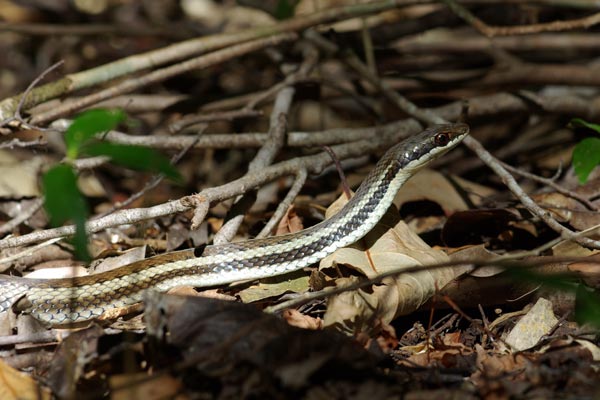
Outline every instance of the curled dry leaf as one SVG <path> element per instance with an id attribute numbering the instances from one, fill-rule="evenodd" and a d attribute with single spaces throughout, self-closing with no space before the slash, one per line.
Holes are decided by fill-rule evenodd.
<path id="1" fill-rule="evenodd" d="M 325 326 L 336 325 L 350 332 L 369 331 L 379 322 L 390 323 L 395 316 L 408 314 L 416 310 L 436 292 L 464 271 L 466 268 L 443 268 L 389 277 L 382 280 L 380 284 L 374 285 L 368 289 L 344 292 L 329 299 L 328 308 L 324 317 Z M 359 272 L 369 278 L 373 278 L 383 273 L 401 270 L 408 267 L 447 262 L 450 258 L 443 252 L 432 248 L 411 231 L 404 222 L 398 220 L 398 212 L 390 209 L 375 228 L 364 238 L 352 246 L 338 250 L 321 261 L 320 266 L 321 270 L 339 265 L 344 265 Z M 343 286 L 352 284 L 363 278 L 352 276 L 336 280 L 336 286 Z M 330 209 L 340 209 L 345 199 L 341 198 L 334 203 Z"/>
<path id="2" fill-rule="evenodd" d="M 457 211 L 464 211 L 470 209 L 463 196 L 458 192 L 456 186 L 443 174 L 434 170 L 424 169 L 419 172 L 403 185 L 402 190 L 398 192 L 394 200 L 394 204 L 399 208 L 405 203 L 413 201 L 424 200 L 432 201 L 440 205 L 447 214 Z M 488 197 L 494 193 L 494 190 L 478 184 L 465 180 L 461 178 L 453 177 L 453 179 L 465 192 L 469 193 L 469 199 L 474 205 L 479 205 L 483 199 Z"/>

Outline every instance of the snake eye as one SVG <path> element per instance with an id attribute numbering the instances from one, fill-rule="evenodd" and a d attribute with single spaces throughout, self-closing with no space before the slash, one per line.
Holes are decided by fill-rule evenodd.
<path id="1" fill-rule="evenodd" d="M 448 133 L 444 132 L 442 132 L 435 135 L 434 139 L 436 146 L 438 146 L 442 147 L 447 145 L 448 144 L 450 139 Z"/>

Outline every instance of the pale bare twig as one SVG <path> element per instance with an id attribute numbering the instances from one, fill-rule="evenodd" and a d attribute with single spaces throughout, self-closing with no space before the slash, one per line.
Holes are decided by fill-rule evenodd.
<path id="1" fill-rule="evenodd" d="M 297 158 L 278 163 L 242 177 L 226 184 L 216 187 L 205 189 L 198 194 L 146 208 L 142 208 L 122 210 L 102 218 L 88 222 L 86 228 L 88 232 L 93 233 L 110 227 L 134 223 L 159 217 L 183 212 L 192 208 L 191 204 L 198 200 L 211 204 L 231 198 L 261 186 L 283 176 L 294 175 L 298 170 L 305 168 L 308 173 L 319 173 L 332 162 L 330 158 L 325 152 L 319 154 Z M 360 156 L 389 146 L 401 139 L 420 130 L 421 126 L 413 120 L 406 120 L 392 132 L 384 132 L 377 137 L 331 147 L 340 159 Z M 58 237 L 73 235 L 76 229 L 73 225 L 34 232 L 17 237 L 0 240 L 0 249 L 14 247 L 33 243 Z"/>
<path id="2" fill-rule="evenodd" d="M 323 149 L 329 154 L 333 161 L 339 176 L 343 191 L 347 199 L 349 199 L 353 196 L 347 182 L 342 166 L 339 160 L 333 151 L 329 146 L 322 146 Z"/>
<path id="3" fill-rule="evenodd" d="M 507 187 L 528 210 L 538 217 L 552 229 L 560 234 L 562 238 L 575 241 L 583 246 L 596 249 L 600 249 L 600 241 L 578 236 L 577 233 L 567 228 L 556 221 L 549 212 L 537 205 L 519 185 L 511 174 L 472 136 L 467 136 L 462 142 L 471 150 L 491 169 L 498 175 Z M 421 121 L 431 124 L 447 123 L 445 119 L 428 110 L 423 110 L 378 80 L 357 57 L 350 55 L 346 58 L 348 64 L 358 73 L 381 90 L 384 95 L 400 109 Z M 338 47 L 312 30 L 309 37 L 329 51 Z"/>
<path id="4" fill-rule="evenodd" d="M 590 210 L 598 211 L 598 207 L 596 206 L 588 199 L 571 190 L 569 190 L 558 184 L 552 179 L 550 179 L 524 171 L 518 168 L 512 166 L 501 161 L 499 162 L 502 166 L 509 171 L 515 174 L 520 175 L 526 178 L 543 184 L 553 188 L 559 193 L 572 198 L 578 201 L 584 205 Z"/>
<path id="5" fill-rule="evenodd" d="M 10 232 L 22 223 L 28 219 L 40 209 L 43 205 L 43 199 L 37 197 L 33 202 L 27 209 L 22 211 L 16 216 L 10 220 L 0 226 L 0 234 L 4 234 Z"/>
<path id="6" fill-rule="evenodd" d="M 116 211 L 124 208 L 131 204 L 145 194 L 159 185 L 164 178 L 164 175 L 158 174 L 151 178 L 150 181 L 146 183 L 142 189 L 132 195 L 122 202 L 115 204 L 108 210 L 94 217 L 94 219 L 101 218 Z M 181 159 L 195 144 L 193 141 L 189 146 L 180 150 L 177 154 L 172 157 L 170 161 L 171 165 L 176 165 Z M 203 131 L 199 130 L 195 137 L 197 142 Z"/>
<path id="7" fill-rule="evenodd" d="M 9 141 L 3 142 L 0 143 L 0 149 L 6 149 L 23 148 L 39 146 L 42 146 L 48 143 L 44 139 L 40 137 L 40 138 L 34 140 L 28 141 L 22 141 L 18 138 L 14 138 Z"/>
<path id="8" fill-rule="evenodd" d="M 270 119 L 269 139 L 259 150 L 252 161 L 249 164 L 248 173 L 252 173 L 271 164 L 277 154 L 284 145 L 287 131 L 287 115 L 291 106 L 295 90 L 293 87 L 284 87 L 277 96 Z M 229 213 L 223 226 L 215 236 L 214 241 L 215 244 L 222 244 L 231 241 L 237 232 L 243 221 L 244 215 L 254 202 L 247 198 L 245 200 L 242 198 L 237 199 Z"/>
<path id="9" fill-rule="evenodd" d="M 64 63 L 63 59 L 47 68 L 34 79 L 28 86 L 21 96 L 18 102 L 15 110 L 13 116 L 9 117 L 4 120 L 0 122 L 0 126 L 4 126 L 16 120 L 20 125 L 24 126 L 29 129 L 33 129 L 34 128 L 24 121 L 21 115 L 21 112 L 26 101 L 30 95 L 33 90 L 41 80 L 43 80 L 45 76 L 63 64 Z"/>
<path id="10" fill-rule="evenodd" d="M 240 110 L 206 113 L 187 115 L 176 121 L 170 124 L 168 129 L 172 133 L 178 132 L 191 125 L 216 121 L 223 121 L 221 120 L 230 121 L 239 118 L 245 118 L 262 116 L 262 111 L 246 109 L 240 109 Z"/>
<path id="11" fill-rule="evenodd" d="M 505 27 L 491 26 L 487 24 L 473 14 L 466 8 L 454 0 L 441 0 L 454 12 L 460 17 L 480 32 L 488 37 L 515 35 L 521 35 L 551 31 L 552 32 L 578 29 L 591 27 L 600 23 L 600 12 L 581 18 L 563 21 L 555 21 L 547 23 L 542 23 L 526 25 Z"/>
<path id="12" fill-rule="evenodd" d="M 279 204 L 274 213 L 267 223 L 255 238 L 261 238 L 270 235 L 279 222 L 283 217 L 301 190 L 307 178 L 307 173 L 306 169 L 302 169 L 297 172 L 294 182 L 285 197 Z"/>
<path id="13" fill-rule="evenodd" d="M 447 262 L 418 265 L 403 267 L 387 271 L 372 278 L 360 280 L 358 282 L 342 286 L 334 287 L 328 287 L 319 291 L 303 293 L 291 299 L 269 307 L 265 308 L 263 312 L 272 313 L 280 312 L 286 309 L 297 307 L 308 302 L 333 296 L 344 292 L 353 291 L 380 283 L 387 277 L 395 277 L 407 274 L 421 272 L 425 270 L 436 270 L 450 267 L 465 266 L 465 260 L 456 260 Z M 585 260 L 587 262 L 598 264 L 600 260 L 593 257 L 547 257 L 523 260 L 519 258 L 497 258 L 484 260 L 470 259 L 468 264 L 474 267 L 494 266 L 509 269 L 513 269 L 534 268 L 549 264 L 553 264 L 573 262 Z"/>
<path id="14" fill-rule="evenodd" d="M 81 98 L 76 101 L 55 108 L 44 113 L 37 114 L 30 123 L 39 124 L 54 120 L 61 116 L 65 115 L 118 95 L 130 92 L 148 85 L 159 82 L 192 70 L 205 68 L 209 66 L 214 65 L 247 53 L 295 39 L 296 35 L 292 33 L 285 33 L 236 45 L 181 62 L 177 64 L 153 71 L 143 76 L 127 79 L 111 87 Z"/>

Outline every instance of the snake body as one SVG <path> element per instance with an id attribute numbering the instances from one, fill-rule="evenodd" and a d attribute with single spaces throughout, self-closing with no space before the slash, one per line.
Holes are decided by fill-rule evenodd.
<path id="1" fill-rule="evenodd" d="M 352 199 L 334 217 L 296 233 L 223 245 L 207 247 L 198 258 L 190 251 L 169 253 L 133 263 L 107 272 L 82 277 L 59 279 L 31 279 L 2 275 L 0 279 L 0 312 L 12 309 L 29 313 L 39 320 L 54 325 L 80 322 L 100 317 L 112 309 L 129 306 L 141 302 L 144 290 L 152 288 L 163 292 L 178 286 L 208 287 L 243 280 L 270 277 L 301 269 L 318 261 L 342 247 L 352 244 L 370 231 L 390 206 L 398 190 L 416 171 L 458 144 L 469 132 L 468 126 L 461 123 L 434 126 L 390 148 L 363 182 Z"/>

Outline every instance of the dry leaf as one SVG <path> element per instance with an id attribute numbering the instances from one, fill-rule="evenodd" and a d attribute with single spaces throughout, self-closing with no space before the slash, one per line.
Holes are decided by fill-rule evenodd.
<path id="1" fill-rule="evenodd" d="M 288 208 L 286 213 L 279 223 L 277 227 L 275 235 L 280 235 L 297 232 L 303 229 L 303 225 L 302 220 L 297 214 L 293 205 Z"/>
<path id="2" fill-rule="evenodd" d="M 469 267 L 462 268 L 443 268 L 385 278 L 382 282 L 367 289 L 346 292 L 330 297 L 324 318 L 325 326 L 336 325 L 350 332 L 356 332 L 364 329 L 369 330 L 379 321 L 388 324 L 395 316 L 407 314 L 417 309 L 437 291 Z M 404 268 L 427 264 L 440 263 L 449 261 L 448 255 L 439 250 L 434 250 L 409 229 L 403 221 L 397 222 L 398 218 L 397 212 L 388 211 L 374 229 L 364 238 L 352 246 L 340 249 L 321 261 L 320 270 L 341 264 L 360 272 L 369 278 L 373 278 L 382 273 L 393 271 L 400 271 Z M 343 286 L 359 281 L 358 277 L 336 279 L 336 286 Z M 330 207 L 338 210 L 346 199 L 341 198 Z"/>
<path id="3" fill-rule="evenodd" d="M 548 334 L 558 321 L 553 312 L 552 307 L 552 303 L 541 297 L 525 316 L 522 317 L 508 335 L 505 341 L 513 348 L 518 351 L 521 351 L 535 346 L 543 336 Z"/>
<path id="4" fill-rule="evenodd" d="M 261 282 L 238 292 L 239 296 L 244 303 L 248 303 L 261 300 L 267 298 L 278 296 L 288 292 L 297 293 L 302 293 L 308 291 L 309 287 L 309 276 L 302 271 L 298 271 L 289 274 L 262 280 Z"/>
<path id="5" fill-rule="evenodd" d="M 4 400 L 43 400 L 52 398 L 48 389 L 42 387 L 33 379 L 28 375 L 20 372 L 11 367 L 0 359 L 0 398 Z"/>
<path id="6" fill-rule="evenodd" d="M 444 210 L 447 215 L 455 211 L 462 211 L 470 209 L 463 197 L 449 179 L 444 175 L 434 170 L 427 169 L 423 169 L 416 174 L 408 181 L 403 186 L 402 190 L 397 193 L 394 200 L 396 207 L 401 208 L 402 204 L 413 201 L 424 200 L 432 201 L 440 205 Z M 486 198 L 495 192 L 491 189 L 463 179 L 453 178 L 469 195 L 469 200 L 475 204 L 479 204 L 483 198 Z"/>
<path id="7" fill-rule="evenodd" d="M 182 400 L 190 398 L 186 395 L 181 394 L 182 384 L 181 380 L 165 374 L 160 374 L 155 376 L 150 379 L 147 373 L 138 373 L 132 374 L 115 375 L 110 378 L 109 384 L 112 389 L 111 398 L 113 400 L 142 399 L 146 400 L 171 399 L 178 399 Z"/>
<path id="8" fill-rule="evenodd" d="M 323 323 L 322 319 L 309 316 L 301 313 L 297 310 L 293 309 L 288 309 L 283 311 L 282 316 L 283 318 L 289 325 L 305 329 L 315 330 L 319 330 L 323 328 Z"/>

